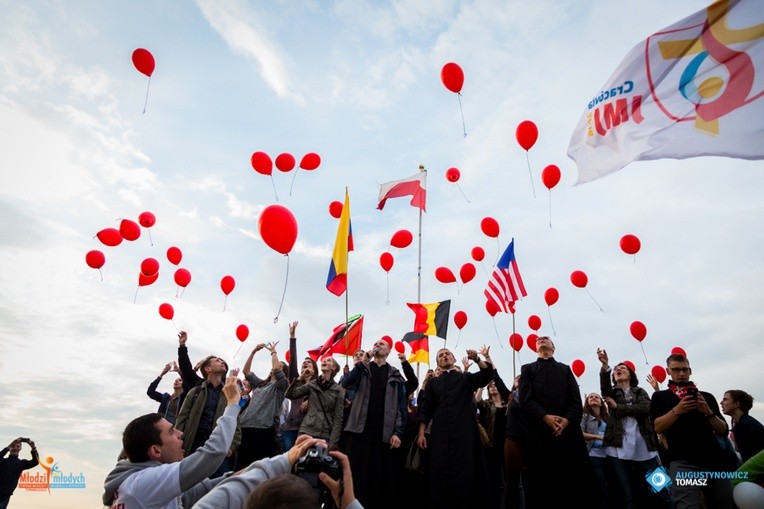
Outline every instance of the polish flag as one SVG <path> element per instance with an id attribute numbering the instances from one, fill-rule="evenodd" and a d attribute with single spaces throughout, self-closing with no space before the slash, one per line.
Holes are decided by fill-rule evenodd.
<path id="1" fill-rule="evenodd" d="M 411 205 L 420 209 L 426 211 L 425 203 L 426 201 L 426 170 L 421 170 L 420 172 L 410 177 L 400 180 L 384 183 L 380 185 L 378 210 L 382 210 L 387 199 L 412 195 Z"/>

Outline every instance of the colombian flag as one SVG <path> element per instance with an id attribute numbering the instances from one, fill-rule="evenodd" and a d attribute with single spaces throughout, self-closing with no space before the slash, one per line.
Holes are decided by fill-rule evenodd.
<path id="1" fill-rule="evenodd" d="M 414 332 L 420 333 L 429 336 L 435 336 L 446 339 L 449 318 L 450 304 L 450 300 L 440 302 L 424 304 L 419 303 L 415 304 L 409 303 L 407 304 L 416 314 L 414 326 Z"/>
<path id="2" fill-rule="evenodd" d="M 347 290 L 348 253 L 353 250 L 353 245 L 352 230 L 350 218 L 350 205 L 348 192 L 346 187 L 345 200 L 339 222 L 332 259 L 330 263 L 329 271 L 326 286 L 328 290 L 335 295 L 340 296 Z"/>

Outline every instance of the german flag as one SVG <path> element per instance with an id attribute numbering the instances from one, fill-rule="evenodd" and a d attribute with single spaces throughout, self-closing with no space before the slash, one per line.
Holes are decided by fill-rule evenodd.
<path id="1" fill-rule="evenodd" d="M 449 320 L 450 304 L 450 300 L 440 302 L 423 304 L 419 303 L 415 304 L 411 303 L 407 304 L 415 314 L 414 332 L 420 333 L 429 336 L 436 336 L 447 340 L 447 331 Z"/>
<path id="2" fill-rule="evenodd" d="M 415 332 L 409 332 L 404 335 L 403 340 L 404 342 L 408 342 L 412 350 L 412 354 L 408 359 L 409 363 L 419 362 L 429 364 L 429 342 L 428 337 L 423 334 Z"/>

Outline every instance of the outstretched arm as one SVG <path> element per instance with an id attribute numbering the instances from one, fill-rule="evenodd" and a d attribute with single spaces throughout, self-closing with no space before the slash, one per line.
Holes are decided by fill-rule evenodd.
<path id="1" fill-rule="evenodd" d="M 242 369 L 243 376 L 247 376 L 251 374 L 251 366 L 254 355 L 259 351 L 265 347 L 265 343 L 258 343 L 255 347 L 251 352 L 246 361 Z"/>

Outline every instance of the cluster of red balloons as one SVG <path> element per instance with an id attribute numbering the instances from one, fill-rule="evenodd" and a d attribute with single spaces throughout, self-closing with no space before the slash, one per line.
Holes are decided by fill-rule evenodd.
<path id="1" fill-rule="evenodd" d="M 294 169 L 297 163 L 295 157 L 289 153 L 282 153 L 276 156 L 275 160 L 272 160 L 270 156 L 265 152 L 261 151 L 257 151 L 252 154 L 250 161 L 252 168 L 258 173 L 269 176 L 272 175 L 274 164 L 277 169 L 282 172 L 288 172 Z M 302 157 L 299 164 L 299 168 L 309 171 L 315 170 L 321 164 L 321 158 L 317 153 L 309 152 Z"/>
<path id="2" fill-rule="evenodd" d="M 140 225 L 148 229 L 155 224 L 156 219 L 153 213 L 147 211 L 141 213 L 138 219 L 138 223 L 129 219 L 122 219 L 118 228 L 105 228 L 96 233 L 95 237 L 97 237 L 102 244 L 108 247 L 115 247 L 121 244 L 123 240 L 134 241 L 140 238 L 141 232 Z M 85 254 L 86 265 L 94 269 L 101 269 L 105 263 L 105 256 L 103 252 L 99 250 L 92 250 Z"/>

